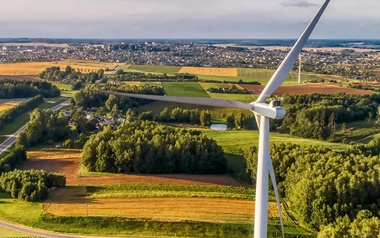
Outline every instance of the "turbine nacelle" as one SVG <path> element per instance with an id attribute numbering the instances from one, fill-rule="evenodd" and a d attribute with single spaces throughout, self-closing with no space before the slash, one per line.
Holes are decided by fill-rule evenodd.
<path id="1" fill-rule="evenodd" d="M 253 107 L 252 111 L 255 113 L 268 118 L 275 119 L 282 119 L 285 117 L 286 113 L 285 109 L 279 106 L 280 105 L 280 101 L 276 100 L 274 100 L 270 102 L 270 104 L 255 102 L 251 103 L 251 104 Z"/>

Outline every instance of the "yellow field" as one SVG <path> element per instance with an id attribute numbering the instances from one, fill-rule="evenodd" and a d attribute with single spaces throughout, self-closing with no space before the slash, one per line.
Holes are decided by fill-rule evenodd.
<path id="1" fill-rule="evenodd" d="M 0 111 L 2 111 L 13 107 L 19 104 L 20 103 L 22 102 L 20 101 L 6 101 L 8 102 L 1 103 L 0 106 Z"/>
<path id="2" fill-rule="evenodd" d="M 236 68 L 212 68 L 194 67 L 182 67 L 179 73 L 186 73 L 200 75 L 204 75 L 221 76 L 225 76 L 234 77 L 238 76 L 238 73 Z"/>
<path id="3" fill-rule="evenodd" d="M 149 218 L 162 221 L 178 221 L 187 220 L 211 222 L 227 222 L 252 223 L 254 215 L 254 201 L 230 199 L 208 198 L 162 198 L 164 197 L 157 198 L 153 197 L 149 198 L 118 198 L 94 199 L 84 196 L 85 191 L 81 191 L 80 187 L 74 188 L 67 188 L 63 191 L 57 190 L 48 201 L 43 204 L 43 209 L 45 212 L 60 216 L 120 216 L 130 218 Z M 269 202 L 269 212 L 268 217 L 273 218 L 278 217 L 276 202 Z"/>
<path id="4" fill-rule="evenodd" d="M 93 71 L 97 71 L 101 68 L 105 69 L 106 68 L 113 69 L 119 64 L 115 63 L 107 63 L 94 61 L 78 60 L 63 60 L 65 61 L 51 62 L 28 62 L 18 63 L 4 64 L 0 64 L 0 75 L 37 75 L 44 70 L 49 67 L 55 66 L 59 66 L 63 71 L 67 65 L 70 65 L 73 69 L 82 71 L 84 73 Z"/>

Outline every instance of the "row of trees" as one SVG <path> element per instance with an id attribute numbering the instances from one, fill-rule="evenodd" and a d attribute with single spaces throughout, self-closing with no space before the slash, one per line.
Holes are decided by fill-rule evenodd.
<path id="1" fill-rule="evenodd" d="M 223 93 L 240 94 L 250 94 L 250 93 L 247 89 L 241 88 L 243 89 L 238 88 L 234 83 L 227 88 L 212 88 L 212 87 L 207 89 L 208 92 L 213 93 Z"/>
<path id="2" fill-rule="evenodd" d="M 0 114 L 0 129 L 4 128 L 6 125 L 16 120 L 16 118 L 22 114 L 35 108 L 44 102 L 44 101 L 41 95 L 39 95 L 34 97 L 15 106 L 5 110 Z"/>
<path id="3" fill-rule="evenodd" d="M 3 173 L 0 177 L 0 188 L 5 192 L 9 194 L 14 198 L 27 201 L 37 201 L 46 199 L 48 196 L 48 188 L 55 187 L 64 187 L 66 184 L 66 179 L 63 174 L 53 173 L 47 173 L 46 171 L 30 170 L 15 170 L 11 172 Z"/>
<path id="4" fill-rule="evenodd" d="M 119 69 L 110 79 L 117 81 L 157 81 L 180 82 L 184 81 L 191 82 L 198 82 L 199 80 L 197 76 L 195 75 L 190 74 L 186 73 L 177 73 L 173 75 L 169 75 L 165 73 L 159 74 L 154 74 L 138 72 L 125 72 L 121 69 Z"/>
<path id="5" fill-rule="evenodd" d="M 8 79 L 0 81 L 0 98 L 10 99 L 15 98 L 24 98 L 33 97 L 39 94 L 46 98 L 56 97 L 60 97 L 60 90 L 54 85 L 48 82 L 44 81 L 29 81 L 15 80 Z"/>
<path id="6" fill-rule="evenodd" d="M 92 135 L 83 148 L 82 159 L 82 164 L 87 167 L 90 171 L 128 173 L 154 173 L 158 174 L 175 173 L 202 174 L 214 174 L 225 173 L 227 170 L 227 163 L 221 147 L 217 145 L 216 141 L 200 135 L 199 131 L 191 131 L 184 129 L 176 129 L 162 125 L 156 122 L 138 120 L 132 123 L 124 123 L 120 125 L 115 129 L 110 126 L 105 126 L 99 133 Z"/>
<path id="7" fill-rule="evenodd" d="M 151 100 L 140 99 L 114 95 L 105 94 L 96 92 L 97 90 L 112 91 L 141 94 L 160 95 L 164 95 L 165 93 L 163 88 L 159 86 L 145 85 L 89 85 L 84 89 L 75 94 L 74 99 L 74 104 L 85 108 L 98 107 L 105 107 L 110 111 L 116 104 L 115 111 L 120 110 L 126 112 L 129 108 L 141 106 L 146 104 L 152 102 Z"/>
<path id="8" fill-rule="evenodd" d="M 8 154 L 2 158 L 0 160 L 0 174 L 11 171 L 16 168 L 16 166 L 20 164 L 26 160 L 27 159 L 27 155 L 26 150 L 24 146 L 19 144 L 20 143 L 16 143 L 16 144 L 12 151 Z"/>
<path id="9" fill-rule="evenodd" d="M 351 223 L 362 210 L 367 210 L 371 217 L 375 217 L 379 218 L 380 204 L 380 178 L 380 168 L 378 165 L 380 162 L 380 157 L 378 154 L 380 146 L 380 140 L 377 139 L 366 146 L 362 145 L 342 151 L 337 151 L 323 147 L 307 145 L 283 144 L 270 144 L 270 151 L 277 180 L 280 192 L 289 202 L 291 210 L 297 213 L 297 217 L 303 224 L 307 224 L 311 228 L 318 230 L 323 226 L 327 226 L 331 228 L 323 228 L 324 232 L 332 229 L 330 224 L 336 222 L 338 218 L 347 216 Z M 246 163 L 247 172 L 251 176 L 253 183 L 256 176 L 257 160 L 257 147 L 251 147 L 245 151 L 244 156 Z"/>

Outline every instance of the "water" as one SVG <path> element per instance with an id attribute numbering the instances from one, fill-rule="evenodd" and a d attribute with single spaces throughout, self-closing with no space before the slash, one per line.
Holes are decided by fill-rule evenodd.
<path id="1" fill-rule="evenodd" d="M 223 124 L 212 124 L 210 127 L 211 130 L 223 130 L 221 131 L 227 130 L 227 125 Z"/>

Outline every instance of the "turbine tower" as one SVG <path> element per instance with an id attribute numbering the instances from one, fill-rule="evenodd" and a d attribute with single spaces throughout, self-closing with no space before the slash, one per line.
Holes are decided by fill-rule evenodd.
<path id="1" fill-rule="evenodd" d="M 249 104 L 237 101 L 225 99 L 166 96 L 149 95 L 126 93 L 120 92 L 98 91 L 97 92 L 137 98 L 173 102 L 201 105 L 207 106 L 233 108 L 251 110 L 255 115 L 260 134 L 259 139 L 256 186 L 255 205 L 254 238 L 263 238 L 267 237 L 268 212 L 268 172 L 273 185 L 279 213 L 282 230 L 282 235 L 284 238 L 284 233 L 281 208 L 274 170 L 269 151 L 269 141 L 270 119 L 281 119 L 285 117 L 286 112 L 280 105 L 280 101 L 271 101 L 268 105 L 265 100 L 281 85 L 288 75 L 297 58 L 320 18 L 331 0 L 326 0 L 320 9 L 304 31 L 281 64 L 275 72 L 262 92 L 256 101 Z"/>
<path id="2" fill-rule="evenodd" d="M 301 52 L 299 55 L 299 69 L 298 80 L 298 84 L 301 84 L 301 69 L 302 65 L 301 56 Z"/>

